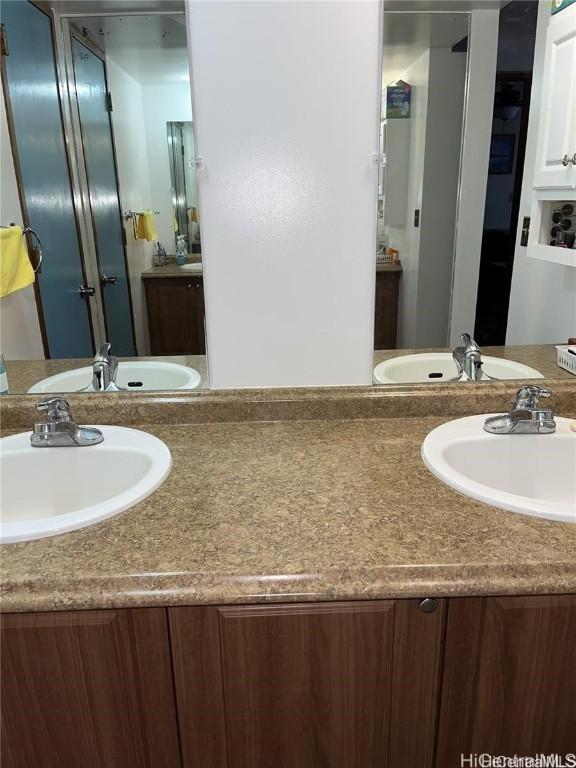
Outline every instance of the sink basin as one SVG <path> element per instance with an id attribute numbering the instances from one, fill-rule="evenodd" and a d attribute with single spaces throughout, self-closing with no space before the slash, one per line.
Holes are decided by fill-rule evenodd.
<path id="1" fill-rule="evenodd" d="M 576 523 L 576 433 L 570 430 L 571 419 L 556 417 L 557 431 L 551 434 L 493 435 L 482 430 L 486 415 L 461 418 L 444 424 L 429 433 L 422 444 L 422 457 L 430 471 L 452 488 L 472 498 L 510 511 L 552 520 Z"/>
<path id="2" fill-rule="evenodd" d="M 102 443 L 88 447 L 33 448 L 30 444 L 30 433 L 22 433 L 0 439 L 0 543 L 8 543 L 53 536 L 88 526 L 120 513 L 148 496 L 162 484 L 171 469 L 171 455 L 166 445 L 156 437 L 137 430 L 112 426 L 98 426 L 105 438 Z"/>
<path id="3" fill-rule="evenodd" d="M 202 273 L 203 269 L 202 262 L 196 262 L 194 263 L 185 263 L 180 269 L 191 272 Z"/>
<path id="4" fill-rule="evenodd" d="M 374 368 L 373 375 L 375 383 L 389 384 L 441 382 L 454 379 L 457 374 L 457 369 L 450 352 L 435 353 L 431 352 L 405 355 L 391 358 L 380 363 Z M 508 379 L 522 379 L 543 378 L 542 374 L 535 369 L 520 363 L 491 356 L 482 356 L 483 370 L 490 377 L 503 380 Z"/>
<path id="5" fill-rule="evenodd" d="M 194 389 L 198 387 L 201 381 L 200 374 L 194 369 L 180 364 L 160 361 L 128 361 L 119 363 L 118 367 L 117 382 L 119 388 L 131 391 Z M 92 366 L 88 366 L 63 372 L 44 379 L 33 385 L 27 392 L 32 393 L 59 393 L 84 391 L 94 391 L 92 384 Z"/>

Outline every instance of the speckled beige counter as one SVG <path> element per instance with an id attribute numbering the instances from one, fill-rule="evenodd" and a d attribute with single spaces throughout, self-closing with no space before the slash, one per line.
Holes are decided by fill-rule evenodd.
<path id="1" fill-rule="evenodd" d="M 537 520 L 476 503 L 449 489 L 429 473 L 420 459 L 420 446 L 425 434 L 447 417 L 248 421 L 183 424 L 140 424 L 169 444 L 175 464 L 164 485 L 148 499 L 111 520 L 70 534 L 1 548 L 2 610 L 19 611 L 78 608 L 457 595 L 555 593 L 576 592 L 576 526 Z M 359 400 L 368 414 L 374 402 L 399 405 L 398 398 L 371 389 L 371 398 Z M 565 389 L 563 414 L 576 415 L 576 390 Z M 218 396 L 197 394 L 196 401 L 218 401 Z M 315 397 L 324 404 L 330 399 L 326 391 Z M 275 399 L 260 391 L 260 403 Z M 239 402 L 229 392 L 221 401 Z M 341 406 L 354 399 L 350 389 Z M 79 406 L 90 398 L 74 396 Z M 127 402 L 128 396 L 116 396 L 116 403 Z"/>
<path id="2" fill-rule="evenodd" d="M 143 271 L 140 276 L 144 279 L 150 279 L 166 277 L 185 277 L 189 279 L 194 276 L 202 276 L 202 267 L 199 271 L 185 270 L 179 267 L 174 257 L 169 257 L 167 263 L 161 266 L 153 266 Z M 188 255 L 186 258 L 186 263 L 190 263 L 201 264 L 202 258 L 198 253 L 197 255 Z"/>

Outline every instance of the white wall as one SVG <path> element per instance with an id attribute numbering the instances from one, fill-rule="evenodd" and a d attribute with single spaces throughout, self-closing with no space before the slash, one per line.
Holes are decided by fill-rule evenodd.
<path id="1" fill-rule="evenodd" d="M 425 147 L 420 225 L 420 250 L 418 264 L 417 308 L 414 347 L 442 347 L 448 343 L 450 304 L 454 258 L 454 245 L 460 164 L 467 56 L 453 53 L 450 48 L 430 48 L 429 57 L 429 76 Z M 409 217 L 408 226 L 413 225 Z"/>
<path id="2" fill-rule="evenodd" d="M 499 14 L 498 10 L 473 10 L 471 16 L 468 62 L 469 73 L 461 174 L 461 185 L 458 212 L 458 228 L 455 249 L 452 300 L 450 312 L 450 346 L 456 345 L 462 332 L 473 333 L 474 328 L 481 250 L 491 134 L 497 57 Z"/>
<path id="3" fill-rule="evenodd" d="M 537 135 L 542 97 L 542 81 L 546 32 L 550 17 L 550 6 L 547 0 L 540 0 L 534 64 L 532 92 L 524 171 L 508 318 L 506 344 L 565 343 L 568 337 L 576 335 L 576 268 L 526 257 L 526 248 L 519 244 L 523 217 L 530 216 L 532 184 L 535 167 Z"/>
<path id="4" fill-rule="evenodd" d="M 374 307 L 377 171 L 371 156 L 378 151 L 380 18 L 377 0 L 362 2 L 317 3 L 201 2 L 186 5 L 192 70 L 197 149 L 207 165 L 199 174 L 208 351 L 212 387 L 289 386 L 367 384 L 371 381 Z"/>
<path id="5" fill-rule="evenodd" d="M 0 299 L 0 351 L 7 360 L 44 359 L 44 354 L 33 287 L 31 286 Z M 0 93 L 0 123 L 0 175 L 1 179 L 0 192 L 0 224 L 7 225 L 13 222 L 21 227 L 23 223 L 11 150 L 3 94 Z"/>
<path id="6" fill-rule="evenodd" d="M 157 216 L 158 234 L 168 253 L 175 253 L 174 218 L 172 200 L 172 194 L 167 135 L 167 121 L 192 121 L 192 112 L 190 86 L 188 82 L 180 84 L 143 85 L 142 89 L 149 175 L 151 182 L 149 207 L 160 212 Z"/>
<path id="7" fill-rule="evenodd" d="M 403 270 L 400 282 L 398 318 L 397 344 L 398 348 L 412 348 L 416 346 L 416 322 L 418 310 L 418 278 L 421 229 L 413 226 L 414 211 L 422 207 L 422 187 L 424 171 L 429 77 L 430 51 L 428 50 L 413 62 L 402 74 L 400 78 L 412 86 L 411 95 L 408 192 L 406 211 L 406 224 L 405 228 L 389 227 L 390 247 L 398 248 Z"/>
<path id="8" fill-rule="evenodd" d="M 141 86 L 119 66 L 108 57 L 107 64 L 108 85 L 113 97 L 114 108 L 112 114 L 117 161 L 121 203 L 122 210 L 143 210 L 150 207 L 150 175 L 148 169 L 148 154 Z M 137 349 L 140 356 L 150 355 L 150 349 L 144 289 L 140 273 L 152 265 L 153 243 L 134 239 L 132 223 L 128 222 L 125 226 L 127 237 L 127 244 L 126 248 L 130 281 Z"/>
<path id="9" fill-rule="evenodd" d="M 121 54 L 113 58 L 107 57 L 108 84 L 113 97 L 114 109 L 112 114 L 117 158 L 122 210 L 158 210 L 156 217 L 159 240 L 163 242 L 168 253 L 175 253 L 175 241 L 171 183 L 166 123 L 170 121 L 192 121 L 190 87 L 188 82 L 157 85 L 141 84 L 123 69 Z M 138 355 L 150 355 L 150 350 L 145 295 L 140 273 L 152 265 L 153 244 L 134 239 L 132 225 L 126 227 L 127 239 L 127 252 Z"/>

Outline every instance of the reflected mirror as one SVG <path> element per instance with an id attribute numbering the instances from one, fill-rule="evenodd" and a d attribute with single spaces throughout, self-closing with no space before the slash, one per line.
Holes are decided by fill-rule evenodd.
<path id="1" fill-rule="evenodd" d="M 197 181 L 195 169 L 195 155 L 193 126 L 192 122 L 181 122 L 175 121 L 167 123 L 167 133 L 170 170 L 172 189 L 172 203 L 175 221 L 176 245 L 180 234 L 184 236 L 191 253 L 200 253 L 200 237 L 198 204 Z"/>
<path id="2" fill-rule="evenodd" d="M 10 392 L 52 393 L 118 389 L 126 391 L 193 389 L 207 386 L 200 222 L 184 2 L 159 3 L 152 13 L 138 13 L 138 3 L 130 13 L 103 12 L 101 2 L 68 3 L 64 14 L 55 2 L 53 18 L 36 4 L 23 0 L 3 4 L 2 17 L 10 52 L 3 71 L 2 164 L 2 246 L 28 251 L 35 272 L 2 299 L 2 347 Z"/>
<path id="3" fill-rule="evenodd" d="M 381 150 L 382 166 L 379 179 L 374 354 L 374 384 L 434 383 L 467 380 L 483 381 L 571 376 L 557 365 L 557 353 L 554 344 L 537 345 L 538 339 L 523 324 L 526 299 L 522 286 L 529 269 L 524 248 L 517 240 L 522 184 L 524 175 L 538 8 L 535 2 L 515 0 L 500 10 L 498 29 L 479 29 L 476 13 L 402 11 L 403 3 L 394 3 L 395 11 L 384 13 L 382 81 Z M 556 226 L 573 245 L 576 218 L 572 204 L 558 212 Z M 567 317 L 576 311 L 565 297 L 558 296 L 560 313 Z M 566 337 L 555 338 L 557 344 L 566 344 Z"/>

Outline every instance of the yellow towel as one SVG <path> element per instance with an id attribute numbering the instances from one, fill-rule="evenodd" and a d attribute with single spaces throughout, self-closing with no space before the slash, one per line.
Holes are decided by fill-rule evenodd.
<path id="1" fill-rule="evenodd" d="M 152 241 L 158 241 L 158 233 L 154 214 L 152 211 L 149 211 L 138 214 L 137 239 Z"/>
<path id="2" fill-rule="evenodd" d="M 0 228 L 0 298 L 33 284 L 35 279 L 35 274 L 30 262 L 25 239 L 22 233 L 22 228 L 17 226 Z"/>

